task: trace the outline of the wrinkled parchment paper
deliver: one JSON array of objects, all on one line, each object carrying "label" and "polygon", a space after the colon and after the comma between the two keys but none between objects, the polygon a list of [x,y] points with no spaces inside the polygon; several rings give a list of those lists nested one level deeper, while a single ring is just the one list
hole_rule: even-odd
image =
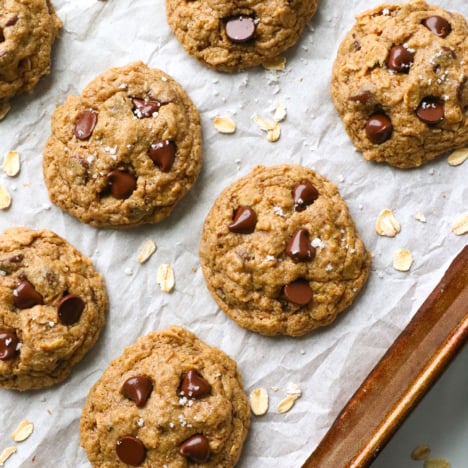
[{"label": "wrinkled parchment paper", "polygon": [[[450,167],[445,156],[419,169],[403,171],[367,162],[353,149],[329,97],[330,72],[338,45],[358,13],[378,4],[379,0],[321,0],[318,13],[305,30],[297,46],[288,52],[285,72],[274,72],[259,68],[237,74],[222,74],[212,71],[188,56],[167,27],[163,0],[106,1],[90,0],[53,0],[65,26],[54,49],[52,74],[43,79],[32,94],[15,99],[10,114],[0,124],[0,157],[13,148],[21,153],[22,171],[15,179],[1,173],[0,180],[14,198],[10,210],[0,212],[1,229],[16,225],[52,229],[94,260],[96,267],[105,277],[110,297],[110,312],[101,338],[65,383],[46,390],[23,393],[1,390],[0,450],[12,444],[18,450],[7,463],[6,467],[90,467],[84,452],[79,445],[79,413],[89,390],[112,359],[141,335],[175,323],[186,327],[210,344],[222,349],[238,361],[247,391],[260,386],[269,389],[270,409],[266,416],[252,418],[252,427],[239,466],[243,468],[298,467],[306,459],[357,387],[411,318],[459,250],[468,242],[466,236],[455,237],[450,228],[453,221],[468,208],[468,163],[458,167]],[[198,246],[203,220],[220,190],[259,164],[298,163],[314,168],[337,184],[374,259],[368,284],[354,306],[329,327],[302,338],[267,338],[241,329],[216,307],[206,288],[198,260]],[[50,204],[42,175],[42,149],[49,134],[51,113],[70,94],[78,94],[91,79],[109,67],[123,65],[139,59],[170,74],[182,84],[202,114],[204,137],[204,166],[197,183],[166,222],[125,231],[100,230],[84,225]],[[277,102],[285,103],[288,112],[279,142],[271,143],[250,117],[256,113],[270,121]],[[403,229],[396,238],[379,237],[374,231],[375,218],[383,208],[392,208]],[[175,271],[176,287],[171,294],[160,292],[155,273],[160,263],[169,263]],[[276,406],[285,396],[288,382],[299,384],[304,394],[289,413],[279,414]],[[409,248],[415,259],[410,272],[402,273],[392,268],[392,254],[397,248]],[[36,426],[29,440],[15,445],[9,436],[21,420],[28,419]],[[234,135],[218,134],[211,121],[217,115],[230,116],[238,125]],[[153,238],[159,249],[147,263],[140,265],[136,260],[143,241]],[[465,0],[433,0],[441,6],[468,15],[468,6]],[[414,219],[417,213],[425,214],[426,224]]]}]

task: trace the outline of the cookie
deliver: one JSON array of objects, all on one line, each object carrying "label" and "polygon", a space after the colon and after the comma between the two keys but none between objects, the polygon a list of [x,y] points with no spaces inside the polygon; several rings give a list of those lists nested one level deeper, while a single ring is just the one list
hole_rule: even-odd
[{"label": "cookie", "polygon": [[51,49],[62,25],[50,0],[10,0],[1,2],[0,7],[0,121],[10,110],[9,100],[15,95],[31,91],[42,76],[50,72]]},{"label": "cookie", "polygon": [[270,167],[256,166],[252,172],[233,183],[220,194],[206,218],[200,245],[200,260],[207,286],[219,307],[242,327],[266,335],[282,335],[299,336],[332,322],[338,314],[350,305],[367,279],[371,258],[358,234],[345,202],[334,185],[325,178],[308,168],[294,165],[279,165]]},{"label": "cookie", "polygon": [[303,29],[312,17],[317,9],[318,0],[270,0],[266,1],[246,0],[232,2],[224,0],[166,0],[166,8],[167,20],[172,31],[188,53],[206,65],[219,71],[232,72],[267,63],[284,51],[296,43]]},{"label": "cookie", "polygon": [[202,160],[202,146],[200,117],[197,109],[180,85],[162,71],[150,68],[142,62],[136,62],[124,67],[109,69],[88,84],[81,96],[69,96],[64,104],[55,109],[52,119],[52,132],[44,148],[43,167],[45,180],[51,201],[60,208],[84,222],[99,227],[126,227],[159,222],[170,214],[178,202],[192,186],[200,171]]},{"label": "cookie", "polygon": [[235,362],[220,350],[207,345],[192,333],[180,327],[174,326],[139,338],[136,343],[126,348],[121,356],[113,361],[90,392],[83,409],[80,426],[81,442],[93,467],[114,468],[129,466],[158,467],[180,467],[197,466],[222,468],[234,466],[239,457],[250,424],[250,409]]},{"label": "cookie", "polygon": [[65,240],[49,230],[36,231],[25,228],[11,228],[0,234],[0,387],[19,390],[26,390],[50,386],[63,380],[70,374],[72,367],[80,361],[96,341],[103,326],[108,302],[105,286],[101,275],[96,272],[90,259],[79,252]]},{"label": "cookie", "polygon": [[332,81],[332,96],[338,112],[353,143],[367,160],[387,163],[393,166],[406,169],[420,166],[445,152],[468,144],[468,85],[468,28],[464,17],[427,4],[421,0],[402,4],[385,4],[359,15],[355,24],[340,45],[334,65]]}]

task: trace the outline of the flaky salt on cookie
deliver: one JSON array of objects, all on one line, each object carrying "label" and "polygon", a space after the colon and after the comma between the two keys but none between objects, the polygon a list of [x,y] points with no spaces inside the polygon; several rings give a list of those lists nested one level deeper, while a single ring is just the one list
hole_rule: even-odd
[{"label": "flaky salt on cookie", "polygon": [[201,265],[208,288],[219,307],[242,327],[266,335],[284,335],[299,336],[332,322],[338,314],[350,306],[366,281],[369,272],[371,257],[360,238],[345,202],[334,185],[324,177],[309,168],[295,165],[257,166],[252,172],[233,183],[220,194],[206,217],[199,250]]},{"label": "flaky salt on cookie", "polygon": [[417,0],[402,4],[384,4],[358,16],[356,22],[339,47],[333,70],[332,85],[332,97],[346,130],[357,149],[362,152],[365,159],[378,162],[384,162],[400,168],[418,167],[444,153],[468,145],[468,117],[466,111],[468,104],[468,26],[463,16]]}]

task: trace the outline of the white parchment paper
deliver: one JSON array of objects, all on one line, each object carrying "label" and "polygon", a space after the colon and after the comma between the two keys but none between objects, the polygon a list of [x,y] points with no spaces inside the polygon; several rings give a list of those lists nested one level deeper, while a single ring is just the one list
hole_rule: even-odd
[{"label": "white parchment paper", "polygon": [[[6,464],[12,467],[90,467],[84,452],[79,445],[79,413],[89,390],[112,359],[141,335],[175,323],[186,327],[210,344],[219,347],[238,361],[247,391],[259,386],[269,389],[270,409],[266,416],[252,418],[252,427],[239,466],[243,468],[300,467],[323,436],[344,404],[417,310],[458,251],[467,243],[466,236],[456,237],[449,228],[456,217],[468,209],[468,165],[450,167],[445,156],[419,169],[404,171],[367,162],[353,149],[329,97],[330,72],[338,45],[359,12],[379,4],[378,0],[321,0],[318,13],[306,29],[298,45],[288,52],[285,72],[272,72],[260,68],[236,74],[221,74],[204,67],[186,54],[166,25],[164,0],[105,1],[91,0],[53,0],[64,27],[54,49],[52,74],[42,80],[33,93],[13,100],[11,113],[0,124],[0,157],[13,148],[21,153],[22,171],[15,179],[1,173],[0,180],[14,198],[10,209],[0,213],[0,229],[16,225],[52,229],[94,260],[96,268],[104,275],[110,297],[110,311],[101,339],[64,383],[46,390],[22,393],[0,390],[0,450],[13,444],[18,450]],[[212,203],[223,188],[252,169],[255,164],[297,163],[312,167],[337,184],[374,259],[368,284],[356,303],[331,326],[302,338],[267,338],[241,329],[218,309],[207,291],[198,260],[198,247],[203,221]],[[91,79],[109,67],[123,65],[139,59],[170,74],[182,84],[202,114],[204,137],[204,166],[196,185],[166,222],[125,231],[100,230],[84,225],[50,204],[42,175],[42,150],[50,131],[50,118],[56,105],[61,104],[68,94],[78,94]],[[288,113],[279,142],[271,143],[251,119],[254,112],[271,121],[276,102],[285,103]],[[394,239],[377,236],[374,229],[375,218],[383,208],[391,208],[402,225],[402,232]],[[161,293],[156,282],[156,270],[160,263],[171,263],[176,275],[176,288],[172,294]],[[288,381],[297,383],[304,393],[290,412],[278,415],[277,404],[286,395]],[[411,249],[415,260],[410,272],[402,273],[392,269],[392,253],[401,247]],[[31,438],[16,445],[9,436],[22,419],[30,419],[36,427]],[[211,124],[216,114],[231,116],[239,127],[234,135],[220,135]],[[137,264],[137,254],[146,239],[154,239],[159,249],[145,265]],[[442,7],[468,15],[468,3],[463,0],[433,0]],[[422,212],[428,221],[422,224],[413,217]]]}]

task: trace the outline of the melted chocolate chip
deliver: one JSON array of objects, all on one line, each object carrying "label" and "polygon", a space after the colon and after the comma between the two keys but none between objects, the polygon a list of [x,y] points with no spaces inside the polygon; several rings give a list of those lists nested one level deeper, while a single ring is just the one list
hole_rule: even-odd
[{"label": "melted chocolate chip", "polygon": [[231,232],[243,234],[248,234],[254,232],[256,226],[257,220],[257,216],[255,212],[251,207],[247,206],[241,206],[237,208],[234,214],[233,222],[227,227]]},{"label": "melted chocolate chip", "polygon": [[107,174],[108,185],[109,185],[112,196],[118,199],[126,199],[130,197],[133,192],[136,188],[137,184],[136,179],[133,175],[123,171],[119,170],[113,170]]},{"label": "melted chocolate chip", "polygon": [[5,26],[6,27],[14,26],[17,23],[18,19],[18,14],[17,16],[16,14],[12,16],[6,21]]},{"label": "melted chocolate chip", "polygon": [[365,90],[355,95],[349,97],[348,100],[352,102],[358,102],[362,104],[366,104],[370,101],[372,97],[372,93],[368,90]]},{"label": "melted chocolate chip", "polygon": [[393,126],[390,119],[386,115],[382,114],[373,114],[369,119],[367,123],[365,128],[366,134],[369,140],[374,144],[380,145],[384,143],[390,139],[392,135],[393,131]]},{"label": "melted chocolate chip", "polygon": [[0,331],[0,360],[5,361],[12,360],[17,353],[17,346],[19,342],[17,335],[13,332],[4,331]]},{"label": "melted chocolate chip", "polygon": [[161,102],[154,100],[145,99],[145,100],[134,98],[131,99],[133,106],[133,112],[136,117],[140,119],[144,118],[148,118],[153,116],[153,114],[158,112],[161,106]]},{"label": "melted chocolate chip", "polygon": [[146,449],[143,443],[137,438],[133,436],[128,435],[122,437],[117,441],[116,446],[116,452],[121,461],[132,466],[137,466],[141,465],[144,461],[146,457]]},{"label": "melted chocolate chip", "polygon": [[311,288],[308,282],[302,279],[299,279],[287,285],[283,288],[287,300],[294,304],[302,306],[307,305],[311,301],[313,297],[313,293]]},{"label": "melted chocolate chip", "polygon": [[439,37],[444,38],[450,34],[451,30],[451,26],[449,22],[444,18],[440,16],[435,15],[427,18],[422,21],[422,24],[428,29],[435,35]]},{"label": "melted chocolate chip", "polygon": [[191,369],[187,373],[182,381],[180,388],[181,394],[186,397],[191,398],[199,399],[209,395],[211,391],[211,386],[203,377],[198,374],[195,370]]},{"label": "melted chocolate chip", "polygon": [[252,39],[255,33],[256,25],[255,21],[252,17],[246,16],[239,16],[228,19],[225,25],[225,29],[227,37],[234,43],[243,43],[247,42]]},{"label": "melted chocolate chip", "polygon": [[65,325],[71,325],[78,322],[85,307],[85,303],[80,296],[72,294],[68,294],[62,298],[58,305],[58,317],[60,322]]},{"label": "melted chocolate chip", "polygon": [[34,307],[36,305],[43,305],[43,299],[42,295],[37,292],[32,284],[27,280],[22,280],[13,292],[13,302],[16,307],[20,309],[25,309]]},{"label": "melted chocolate chip", "polygon": [[288,243],[285,251],[288,256],[297,261],[308,261],[314,258],[316,253],[316,249],[310,244],[309,232],[305,229],[300,229],[294,233]]},{"label": "melted chocolate chip", "polygon": [[[0,26],[0,43],[4,42],[5,40],[4,33],[3,35],[3,30]],[[4,54],[4,51],[2,51],[0,55],[1,58]]]},{"label": "melted chocolate chip", "polygon": [[203,434],[197,434],[192,436],[181,444],[179,447],[179,453],[186,458],[191,461],[195,463],[203,463],[207,462],[210,456],[210,449],[208,440]]},{"label": "melted chocolate chip", "polygon": [[94,110],[90,109],[82,112],[78,117],[75,123],[74,130],[74,134],[77,138],[81,140],[85,140],[89,138],[92,134],[94,130],[97,123],[97,114]]},{"label": "melted chocolate chip", "polygon": [[144,406],[152,392],[153,388],[153,384],[150,378],[141,374],[140,376],[135,376],[128,379],[124,383],[121,388],[121,392],[123,396],[135,402],[136,406],[140,408]]},{"label": "melted chocolate chip", "polygon": [[293,189],[292,193],[294,201],[294,210],[297,212],[301,212],[305,210],[309,205],[313,204],[315,200],[319,197],[319,192],[312,183],[308,182],[304,182],[299,184]]},{"label": "melted chocolate chip", "polygon": [[414,61],[414,53],[410,52],[406,47],[399,45],[391,48],[389,55],[387,59],[387,64],[389,68],[398,72],[404,73],[408,73]]},{"label": "melted chocolate chip", "polygon": [[151,145],[148,151],[148,155],[152,160],[160,169],[163,172],[168,172],[171,168],[173,164],[175,158],[176,150],[176,146],[174,142],[170,140],[164,140],[151,144]]},{"label": "melted chocolate chip", "polygon": [[443,101],[438,98],[433,96],[429,96],[424,98],[421,102],[416,111],[418,118],[425,123],[431,125],[436,125],[444,119],[445,113],[445,106]]}]

